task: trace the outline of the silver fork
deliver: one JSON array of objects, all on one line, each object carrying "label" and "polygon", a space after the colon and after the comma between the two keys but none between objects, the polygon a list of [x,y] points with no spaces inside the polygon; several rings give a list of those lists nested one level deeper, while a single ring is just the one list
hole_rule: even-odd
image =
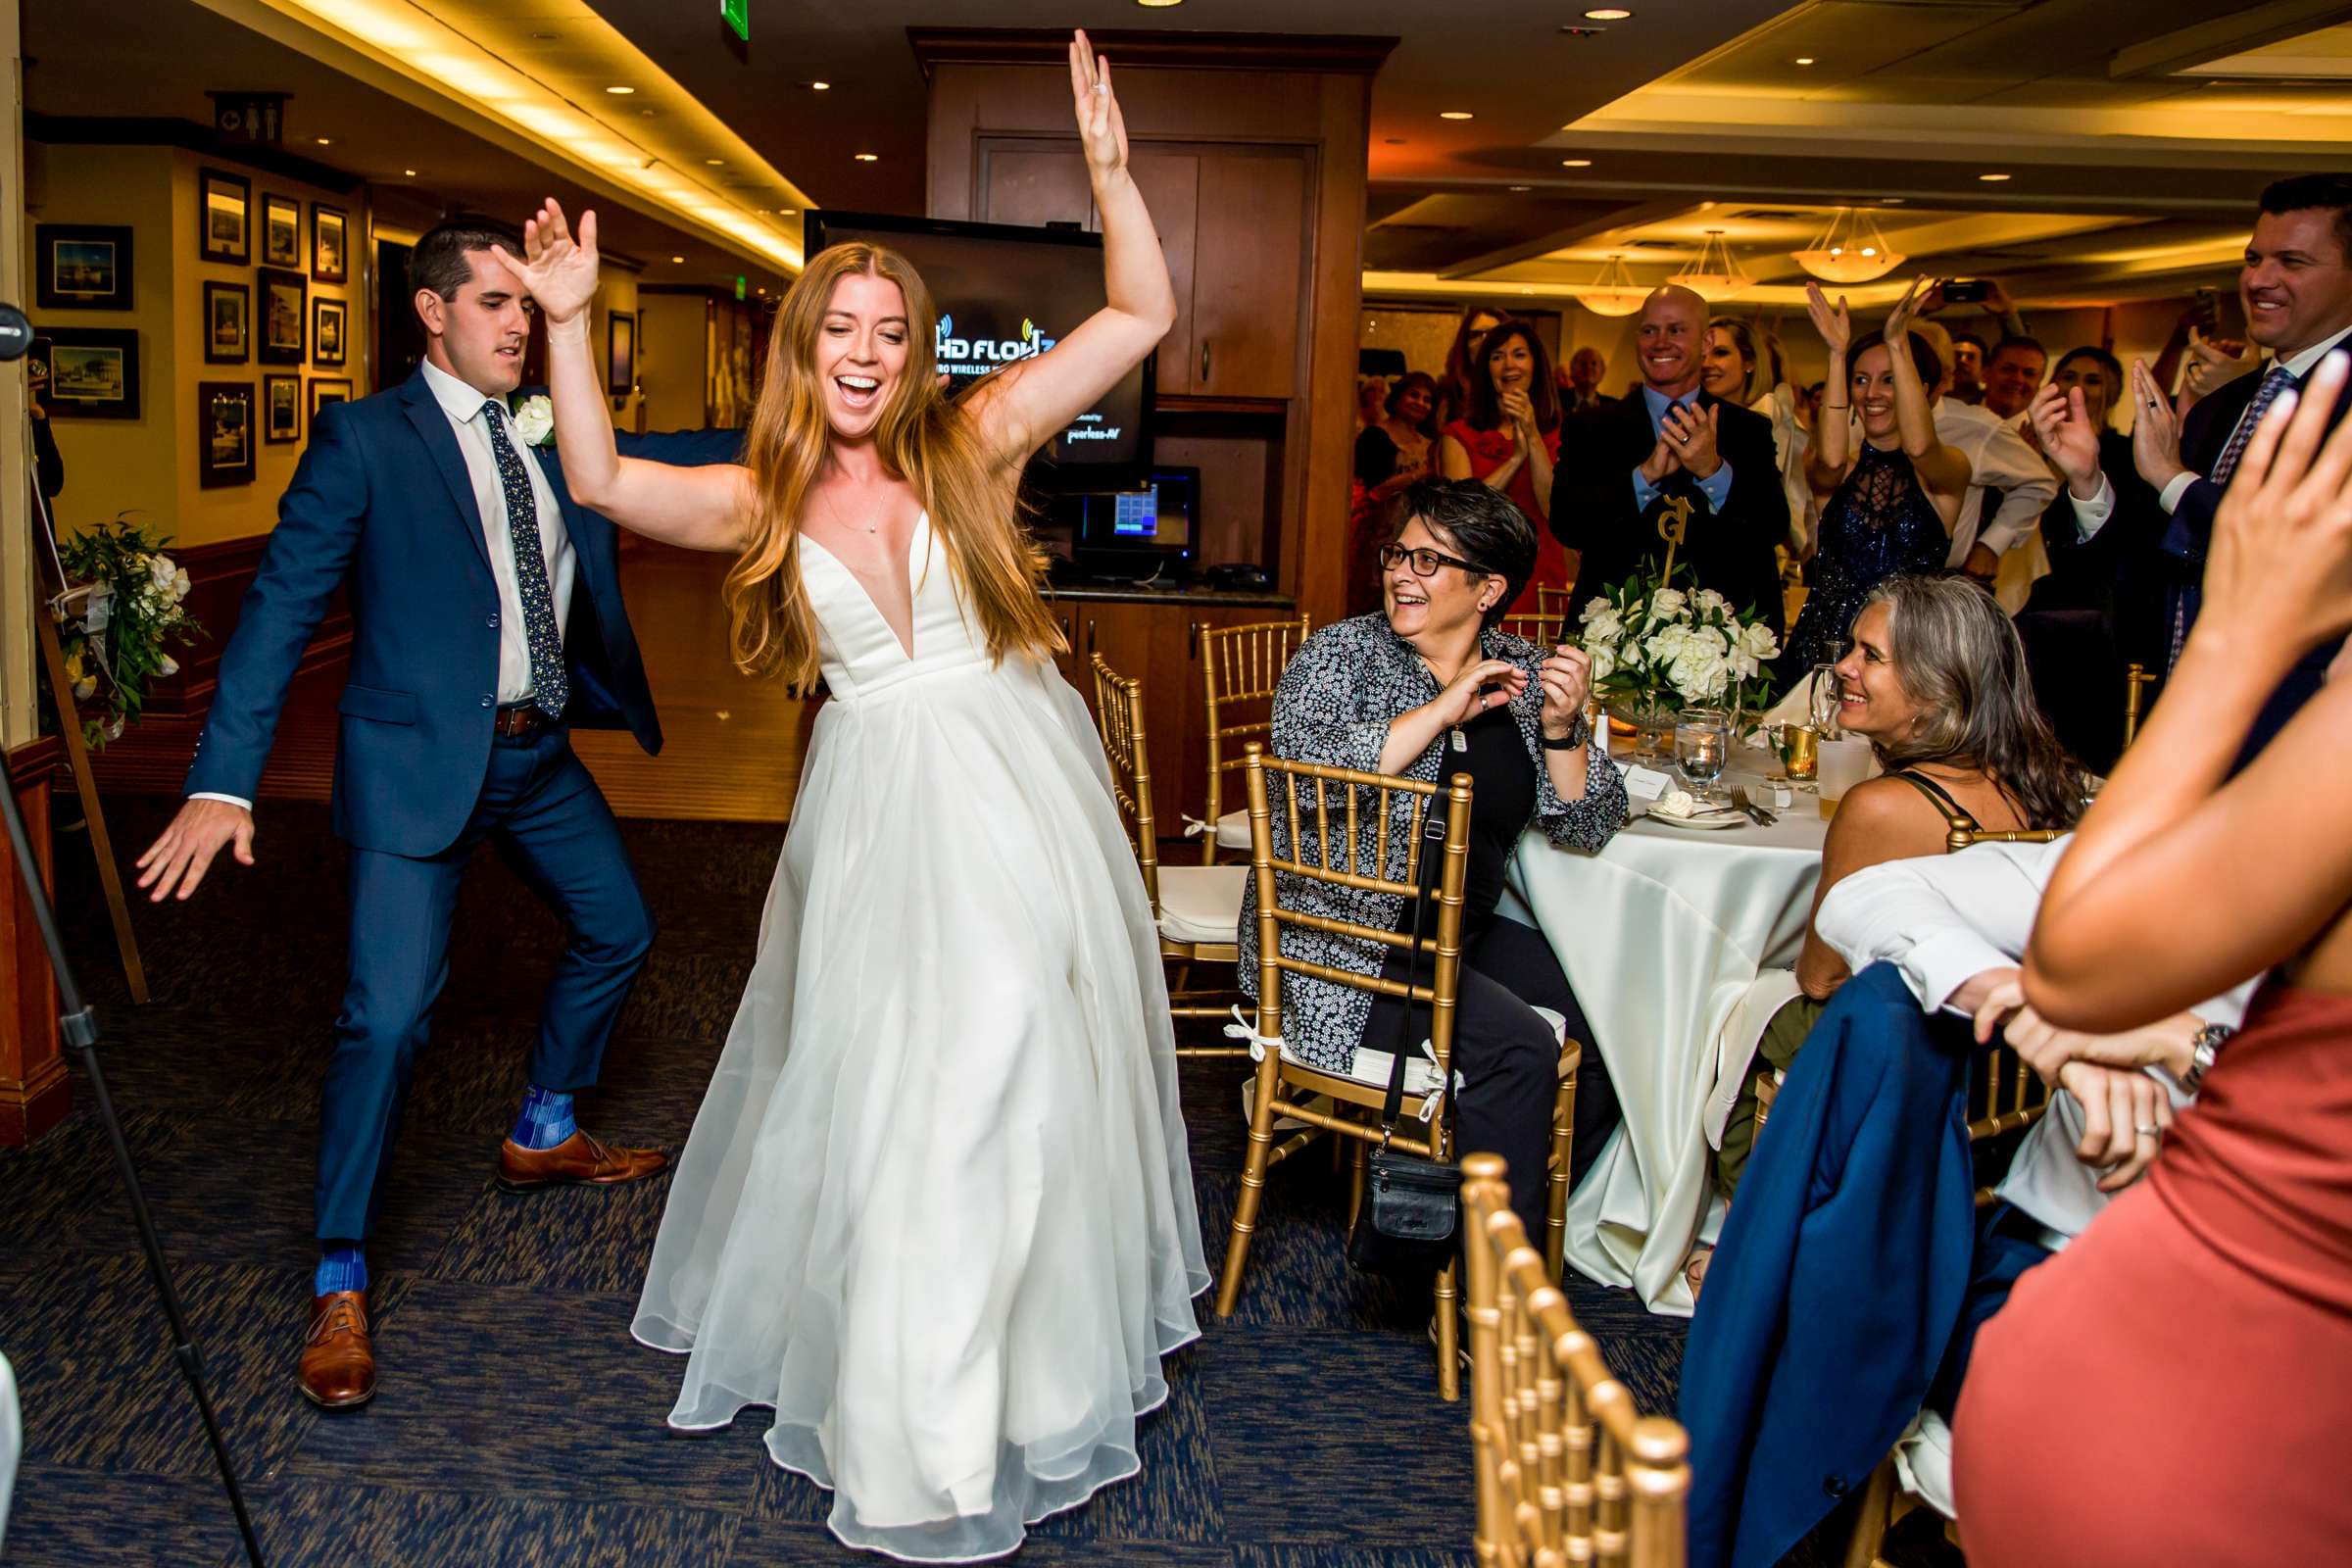
[{"label": "silver fork", "polygon": [[1758,825],[1775,825],[1778,819],[1776,815],[1753,804],[1743,786],[1731,785],[1728,792],[1734,806],[1744,812]]}]

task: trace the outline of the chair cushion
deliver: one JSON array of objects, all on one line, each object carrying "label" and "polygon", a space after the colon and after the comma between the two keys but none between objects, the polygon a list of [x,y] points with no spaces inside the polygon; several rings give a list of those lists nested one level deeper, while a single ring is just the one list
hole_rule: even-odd
[{"label": "chair cushion", "polygon": [[1244,808],[1223,814],[1217,820],[1215,831],[1216,844],[1221,849],[1248,851],[1251,848],[1251,841],[1248,809]]},{"label": "chair cushion", "polygon": [[1168,941],[1187,944],[1235,945],[1245,894],[1251,868],[1248,866],[1191,866],[1162,864],[1158,870],[1160,902],[1159,934]]}]

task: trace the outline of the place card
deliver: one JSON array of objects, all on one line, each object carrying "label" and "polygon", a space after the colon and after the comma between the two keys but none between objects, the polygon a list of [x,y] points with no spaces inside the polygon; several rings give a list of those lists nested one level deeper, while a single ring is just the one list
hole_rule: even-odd
[{"label": "place card", "polygon": [[1623,767],[1624,784],[1630,798],[1645,802],[1653,802],[1661,798],[1674,782],[1672,774],[1638,764]]}]

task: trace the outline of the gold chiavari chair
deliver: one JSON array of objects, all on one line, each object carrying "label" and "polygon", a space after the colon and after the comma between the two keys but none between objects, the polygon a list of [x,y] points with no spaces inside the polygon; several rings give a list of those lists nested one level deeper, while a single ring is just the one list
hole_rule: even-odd
[{"label": "gold chiavari chair", "polygon": [[[1468,775],[1457,775],[1446,785],[1272,759],[1254,742],[1245,752],[1257,906],[1260,978],[1255,1033],[1260,1043],[1246,1161],[1217,1300],[1218,1316],[1230,1316],[1238,1302],[1248,1251],[1258,1220],[1267,1169],[1301,1150],[1319,1129],[1352,1140],[1356,1155],[1349,1220],[1360,1203],[1365,1153],[1382,1139],[1377,1127],[1348,1114],[1348,1107],[1376,1114],[1386,1099],[1388,1063],[1349,1078],[1312,1068],[1281,1050],[1282,977],[1286,972],[1430,1004],[1433,1073],[1420,1093],[1409,1071],[1399,1126],[1429,1111],[1427,1138],[1396,1133],[1389,1147],[1441,1161],[1449,1154],[1446,1120],[1428,1103],[1449,1080],[1460,967],[1460,929],[1471,796]],[[1280,939],[1285,929],[1310,929],[1402,951],[1414,948],[1413,936],[1298,911],[1283,904],[1276,873],[1411,898],[1419,886],[1426,819],[1443,800],[1446,816],[1438,882],[1436,931],[1419,942],[1434,966],[1427,986],[1359,974],[1285,955]],[[1563,1245],[1580,1044],[1563,1039],[1548,1161],[1546,1247],[1556,1276]],[[1448,1401],[1459,1396],[1455,1269],[1449,1265],[1435,1282],[1440,1393]],[[1361,826],[1401,821],[1411,830],[1401,875],[1387,875],[1388,835],[1380,835],[1380,860],[1361,856]],[[1272,850],[1272,823],[1279,797],[1292,855],[1278,859]],[[1304,1125],[1278,1147],[1273,1137],[1280,1117]]]},{"label": "gold chiavari chair", "polygon": [[2143,715],[2145,690],[2156,683],[2156,676],[2140,664],[2134,662],[2127,665],[2125,677],[2125,705],[2123,728],[2123,746],[2128,749],[2134,740]]},{"label": "gold chiavari chair", "polygon": [[[1091,657],[1099,730],[1112,780],[1112,793],[1135,849],[1157,929],[1163,958],[1187,966],[1194,963],[1233,965],[1238,962],[1238,927],[1249,870],[1248,866],[1162,866],[1158,860],[1141,678],[1121,676],[1098,654]],[[1177,1017],[1226,1017],[1239,992],[1229,987],[1209,992],[1170,990],[1171,1013]],[[1225,1057],[1247,1055],[1245,1047],[1180,1047],[1177,1054]]]},{"label": "gold chiavari chair", "polygon": [[1690,1479],[1688,1433],[1671,1418],[1639,1415],[1629,1391],[1611,1375],[1591,1336],[1577,1324],[1547,1265],[1528,1244],[1509,1202],[1505,1163],[1499,1155],[1473,1152],[1463,1159],[1472,1393],[1471,1425],[1476,1459],[1477,1522],[1473,1550],[1481,1568],[1550,1568],[1592,1562],[1635,1568],[1680,1568],[1686,1559],[1685,1509]]},{"label": "gold chiavari chair", "polygon": [[1524,639],[1547,650],[1556,645],[1561,625],[1556,617],[1548,617],[1539,613],[1506,614],[1500,621],[1500,628],[1507,633]]},{"label": "gold chiavari chair", "polygon": [[1572,589],[1539,583],[1537,591],[1537,612],[1556,628],[1564,623],[1573,621],[1574,598]]},{"label": "gold chiavari chair", "polygon": [[1251,623],[1227,627],[1195,627],[1206,695],[1207,783],[1203,821],[1187,823],[1187,831],[1202,838],[1203,864],[1214,864],[1219,850],[1247,851],[1250,843],[1246,808],[1226,812],[1223,808],[1225,776],[1242,768],[1240,748],[1252,738],[1271,739],[1273,698],[1284,668],[1309,632],[1309,617],[1302,613],[1295,619]]}]

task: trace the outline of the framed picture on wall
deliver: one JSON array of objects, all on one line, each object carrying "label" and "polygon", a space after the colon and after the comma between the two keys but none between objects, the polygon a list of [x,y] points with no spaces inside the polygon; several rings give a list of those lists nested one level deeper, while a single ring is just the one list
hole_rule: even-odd
[{"label": "framed picture on wall", "polygon": [[198,174],[200,260],[242,266],[251,261],[251,180],[219,170],[201,169]]},{"label": "framed picture on wall", "polygon": [[301,203],[295,199],[266,192],[262,199],[262,263],[273,267],[300,269],[303,264],[301,241]]},{"label": "framed picture on wall", "polygon": [[255,476],[255,392],[252,382],[201,382],[197,385],[199,488],[211,488],[251,483]]},{"label": "framed picture on wall", "polygon": [[353,382],[345,378],[316,378],[311,381],[310,414],[315,422],[320,410],[330,404],[345,403],[352,400]]},{"label": "framed picture on wall", "polygon": [[205,335],[204,359],[209,364],[246,364],[250,353],[251,290],[246,284],[208,280],[203,285]]},{"label": "framed picture on wall", "polygon": [[347,212],[342,209],[315,202],[311,204],[312,221],[312,277],[320,282],[343,283],[348,280],[348,248]]},{"label": "framed picture on wall", "polygon": [[132,230],[127,226],[39,224],[35,226],[36,306],[43,310],[129,310],[133,304]]},{"label": "framed picture on wall", "polygon": [[269,444],[283,444],[300,440],[302,424],[302,380],[297,374],[268,374],[263,377],[264,441]]},{"label": "framed picture on wall", "polygon": [[610,393],[627,394],[634,385],[635,340],[636,318],[633,314],[613,312],[608,314],[608,386]]},{"label": "framed picture on wall", "polygon": [[339,367],[346,363],[345,337],[347,320],[347,306],[344,300],[323,297],[313,300],[312,359],[320,366]]},{"label": "framed picture on wall", "polygon": [[307,277],[299,271],[262,268],[257,270],[260,294],[259,309],[262,323],[257,356],[261,363],[300,365],[306,357],[307,333]]},{"label": "framed picture on wall", "polygon": [[32,378],[37,381],[41,365],[48,368],[48,386],[43,406],[50,416],[135,419],[140,416],[140,373],[138,334],[134,329],[39,327],[32,346]]}]

